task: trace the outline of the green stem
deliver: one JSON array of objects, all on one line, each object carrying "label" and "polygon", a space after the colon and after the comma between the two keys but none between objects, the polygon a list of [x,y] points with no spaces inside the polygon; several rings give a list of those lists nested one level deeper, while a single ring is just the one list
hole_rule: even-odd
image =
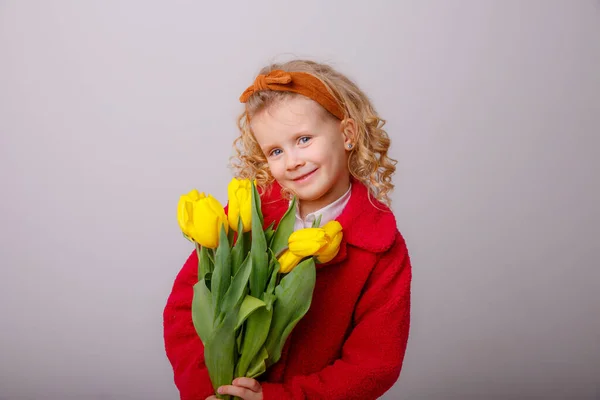
[{"label": "green stem", "polygon": [[211,269],[212,270],[208,271],[212,273],[214,270],[215,255],[216,249],[207,249],[208,250],[207,252],[209,259],[210,257],[211,264],[210,262]]},{"label": "green stem", "polygon": [[197,243],[195,243],[195,245],[198,261],[198,280],[200,280],[204,278],[204,276],[202,276],[201,271],[202,266],[201,265],[201,246]]},{"label": "green stem", "polygon": [[228,234],[228,238],[229,246],[231,247],[233,246],[233,242],[235,233],[233,229],[229,229]]}]

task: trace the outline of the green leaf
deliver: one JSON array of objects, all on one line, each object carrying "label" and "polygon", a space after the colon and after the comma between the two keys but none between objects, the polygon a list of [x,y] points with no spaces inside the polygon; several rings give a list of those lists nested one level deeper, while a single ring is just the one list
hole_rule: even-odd
[{"label": "green leaf", "polygon": [[303,261],[282,279],[280,283],[275,289],[275,294],[276,298],[273,310],[273,315],[271,328],[265,346],[270,357],[269,362],[270,365],[275,363],[281,358],[281,351],[289,335],[294,327],[306,313],[310,307],[313,292],[316,280],[316,269],[313,257]]},{"label": "green leaf", "polygon": [[264,297],[265,307],[267,310],[268,311],[272,311],[273,305],[276,299],[276,297],[274,294],[266,293],[265,293]]},{"label": "green leaf", "polygon": [[224,296],[220,311],[224,313],[229,312],[236,307],[240,306],[247,292],[247,287],[250,274],[252,270],[252,259],[248,256],[244,261],[232,281],[227,291]]},{"label": "green leaf", "polygon": [[204,278],[194,285],[193,289],[192,310],[192,321],[196,331],[204,344],[211,336],[213,329],[213,311],[211,294],[207,287]]},{"label": "green leaf", "polygon": [[243,232],[243,223],[240,217],[238,220],[238,230],[237,239],[231,253],[232,270],[232,274],[235,275],[242,263],[246,256],[247,252],[244,251],[246,246],[245,242],[248,238]]},{"label": "green leaf", "polygon": [[[230,286],[231,278],[231,269],[230,250],[229,245],[224,227],[222,225],[219,240],[219,245],[218,245],[215,257],[215,264],[211,280],[211,288],[213,305],[215,310],[221,310],[224,296]],[[215,323],[217,323],[220,316],[220,312],[216,312],[214,316]]]},{"label": "green leaf", "polygon": [[250,252],[251,248],[251,231],[243,233],[244,237],[243,248],[243,254],[247,254]]},{"label": "green leaf", "polygon": [[279,272],[280,268],[280,265],[277,259],[273,254],[272,250],[270,248],[269,251],[271,256],[270,261],[270,273],[271,273],[269,281],[263,297],[267,311],[271,311],[276,298],[274,294],[277,283],[280,276]]},{"label": "green leaf", "polygon": [[275,223],[275,221],[273,221],[265,231],[265,237],[268,245],[269,247],[271,243],[274,236],[274,231],[273,227]]},{"label": "green leaf", "polygon": [[246,374],[247,377],[253,378],[257,377],[266,371],[266,362],[269,356],[269,355],[264,346],[259,350],[259,352],[255,358],[252,362]]},{"label": "green leaf", "polygon": [[273,254],[270,262],[274,265],[273,266],[270,279],[266,289],[266,293],[272,294],[274,292],[277,281],[277,279],[279,276],[280,265],[277,259]]},{"label": "green leaf", "polygon": [[196,243],[196,249],[198,257],[198,278],[201,279],[207,275],[205,274],[211,273],[213,269],[213,261],[209,258],[210,249],[203,247]]},{"label": "green leaf", "polygon": [[[252,216],[252,221],[257,220],[255,221],[260,222],[260,226],[262,227],[264,222],[263,220],[263,216],[261,206],[261,200],[257,190],[256,186],[253,181],[251,181],[252,193],[251,195],[253,211]],[[256,214],[257,218],[255,220],[254,215],[255,217],[254,212],[256,212]]]},{"label": "green leaf", "polygon": [[242,341],[245,334],[245,326],[241,323],[238,330],[238,325],[236,325],[237,334],[236,337],[236,342],[237,354],[238,356],[236,360],[236,366],[237,364],[237,359],[239,359],[240,350],[242,345]]},{"label": "green leaf", "polygon": [[252,361],[263,346],[268,335],[272,316],[272,311],[268,311],[263,307],[259,307],[247,317],[245,328],[245,333],[240,352],[240,356],[236,368],[236,376],[245,376]]},{"label": "green leaf", "polygon": [[250,295],[246,295],[240,307],[236,324],[236,329],[241,328],[243,324],[250,315],[259,308],[265,306],[265,303],[261,300]]},{"label": "green leaf", "polygon": [[261,298],[267,282],[268,272],[268,262],[267,245],[263,227],[261,205],[260,199],[254,183],[252,181],[252,243],[250,252],[253,266],[250,278],[250,292],[254,297]]},{"label": "green leaf", "polygon": [[227,313],[225,317],[216,327],[205,345],[204,350],[205,364],[208,370],[211,382],[216,393],[218,387],[224,385],[229,385],[233,381],[235,357],[235,343],[236,339],[235,332],[235,324],[237,317],[237,309],[233,312]]},{"label": "green leaf", "polygon": [[271,276],[274,266],[275,261],[276,261],[270,248],[267,248],[268,260],[268,265],[266,273],[266,279],[267,279],[265,287],[265,292],[267,289],[269,281],[269,277]]},{"label": "green leaf", "polygon": [[280,221],[275,232],[272,242],[270,246],[276,256],[284,249],[288,246],[288,240],[290,236],[294,231],[296,203],[297,201],[295,196],[291,202],[286,212]]},{"label": "green leaf", "polygon": [[313,221],[312,226],[313,228],[317,228],[320,227],[321,219],[322,219],[322,215],[320,213],[319,216]]},{"label": "green leaf", "polygon": [[182,232],[183,237],[189,241],[195,244],[197,244],[193,239],[184,233]]}]

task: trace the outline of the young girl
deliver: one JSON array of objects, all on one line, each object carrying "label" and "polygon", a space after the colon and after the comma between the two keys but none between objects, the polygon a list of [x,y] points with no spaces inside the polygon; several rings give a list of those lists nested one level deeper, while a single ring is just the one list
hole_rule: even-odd
[{"label": "young girl", "polygon": [[[328,66],[309,61],[297,60],[266,67],[239,99],[246,106],[238,122],[241,133],[235,142],[237,177],[255,179],[260,187],[265,226],[280,219],[288,207],[290,195],[296,195],[299,201],[296,213],[296,229],[312,226],[313,221],[320,216],[321,225],[335,219],[343,226],[343,238],[338,255],[328,263],[317,265],[317,280],[310,309],[288,338],[280,360],[257,380],[242,377],[218,389],[219,393],[237,396],[245,400],[318,399],[377,399],[398,380],[409,335],[411,267],[405,241],[397,229],[395,219],[388,206],[395,161],[387,156],[390,140],[382,127],[384,122],[377,114],[366,95],[350,80]],[[197,256],[194,250],[178,275],[164,311],[164,329],[166,353],[174,369],[174,379],[183,400],[216,399],[204,362],[202,343],[194,328],[191,317],[192,287],[197,281]]]}]

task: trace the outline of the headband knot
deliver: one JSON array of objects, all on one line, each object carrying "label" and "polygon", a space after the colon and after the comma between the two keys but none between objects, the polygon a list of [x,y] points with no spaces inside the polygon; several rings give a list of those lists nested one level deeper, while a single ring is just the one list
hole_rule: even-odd
[{"label": "headband knot", "polygon": [[271,84],[288,84],[292,81],[292,77],[290,74],[280,70],[274,70],[267,74],[259,74],[256,78],[254,83],[253,92],[264,90],[268,90]]},{"label": "headband knot", "polygon": [[273,70],[266,74],[259,74],[255,79],[254,83],[243,92],[239,99],[241,103],[246,103],[251,96],[257,92],[266,90],[291,92],[303,95],[315,101],[340,120],[344,120],[344,111],[338,102],[328,90],[321,80],[311,74],[302,72],[288,72],[281,70]]}]

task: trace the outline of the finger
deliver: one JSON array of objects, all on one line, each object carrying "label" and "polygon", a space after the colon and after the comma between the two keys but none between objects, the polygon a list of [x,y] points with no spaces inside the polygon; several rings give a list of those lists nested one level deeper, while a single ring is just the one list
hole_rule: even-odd
[{"label": "finger", "polygon": [[256,380],[251,378],[243,377],[239,377],[241,378],[237,378],[233,381],[233,385],[247,388],[248,389],[255,392],[261,392],[262,390],[260,383]]},{"label": "finger", "polygon": [[231,385],[225,385],[218,388],[218,394],[226,394],[239,397],[245,400],[252,400],[255,393],[243,387]]},{"label": "finger", "polygon": [[208,397],[204,400],[218,400],[218,398],[216,396],[212,395]]}]

